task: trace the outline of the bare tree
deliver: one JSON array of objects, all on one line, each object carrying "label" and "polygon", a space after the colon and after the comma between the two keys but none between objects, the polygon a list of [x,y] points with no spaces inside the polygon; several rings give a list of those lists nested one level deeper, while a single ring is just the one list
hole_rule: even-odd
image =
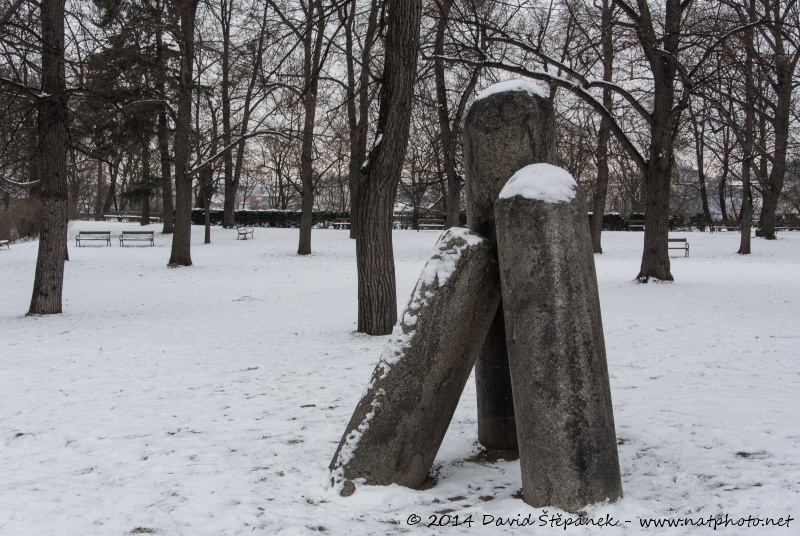
[{"label": "bare tree", "polygon": [[373,335],[390,333],[397,317],[394,259],[392,245],[392,222],[393,208],[407,146],[419,46],[421,7],[421,0],[387,0],[387,29],[385,45],[385,56],[376,141],[366,163],[366,177],[359,189],[356,251],[358,275],[358,331]]},{"label": "bare tree", "polygon": [[41,5],[41,92],[38,96],[39,115],[38,122],[39,139],[36,155],[41,183],[42,213],[41,229],[32,298],[28,315],[61,314],[65,255],[67,250],[67,157],[68,145],[67,134],[68,116],[64,56],[64,0],[42,0]]},{"label": "bare tree", "polygon": [[346,94],[346,103],[349,131],[350,156],[348,172],[350,195],[350,238],[356,239],[359,220],[359,189],[363,181],[362,166],[367,157],[370,103],[371,98],[370,81],[373,75],[371,66],[378,35],[381,30],[381,14],[384,4],[378,0],[370,0],[370,4],[364,37],[360,42],[362,52],[357,56],[356,48],[359,43],[356,24],[359,19],[356,0],[342,3],[339,16],[344,28],[345,47],[344,52],[347,73]]},{"label": "bare tree", "polygon": [[177,114],[174,138],[175,176],[175,193],[176,191],[174,229],[170,259],[168,265],[173,266],[191,266],[191,219],[192,197],[192,176],[187,173],[189,163],[192,108],[193,61],[195,52],[195,32],[196,14],[199,0],[172,0],[171,15],[179,21],[177,39],[180,49],[180,66],[177,90]]}]

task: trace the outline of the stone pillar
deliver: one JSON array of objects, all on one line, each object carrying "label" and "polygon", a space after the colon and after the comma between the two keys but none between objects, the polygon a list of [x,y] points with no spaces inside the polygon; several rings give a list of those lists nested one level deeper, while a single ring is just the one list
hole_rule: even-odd
[{"label": "stone pillar", "polygon": [[[523,166],[539,162],[556,163],[555,115],[552,105],[537,86],[528,82],[518,80],[493,85],[478,97],[466,116],[464,130],[464,149],[468,227],[491,241],[495,240],[495,226],[494,205],[500,191],[508,179]],[[476,380],[479,440],[487,449],[516,449],[517,442],[502,311],[501,307],[487,337],[476,367]]]},{"label": "stone pillar", "polygon": [[584,202],[572,177],[565,170],[546,164],[537,164],[522,169],[508,181],[495,205],[498,255],[521,465],[524,501],[535,507],[552,506],[575,512],[588,504],[622,497],[622,489],[597,285],[588,221]]},{"label": "stone pillar", "polygon": [[358,404],[330,465],[334,484],[343,485],[342,495],[353,493],[352,479],[363,478],[367,484],[384,485],[395,483],[410,487],[420,487],[426,479],[479,352],[500,300],[499,277],[492,243],[465,228],[451,228],[443,234],[422,273],[409,302],[399,320],[373,374],[366,392]]}]

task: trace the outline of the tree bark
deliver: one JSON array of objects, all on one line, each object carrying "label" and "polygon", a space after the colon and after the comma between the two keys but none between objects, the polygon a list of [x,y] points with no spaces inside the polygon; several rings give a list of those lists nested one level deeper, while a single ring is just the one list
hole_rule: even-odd
[{"label": "tree bark", "polygon": [[298,254],[303,255],[311,254],[311,237],[313,222],[314,194],[313,165],[314,136],[322,47],[324,38],[325,24],[324,10],[319,0],[310,0],[307,4],[305,31],[303,38],[304,59],[303,72],[304,86],[302,95],[304,114],[304,123],[301,148],[301,168],[300,172],[302,187],[301,216],[299,233]]},{"label": "tree bark", "polygon": [[676,106],[675,92],[678,46],[680,42],[682,9],[679,0],[666,0],[663,39],[657,39],[647,1],[638,0],[640,12],[636,22],[637,35],[653,74],[654,87],[653,110],[651,114],[651,134],[647,165],[644,171],[646,188],[645,199],[645,222],[644,245],[641,265],[637,280],[645,284],[651,279],[662,281],[672,281],[668,251],[669,221],[669,204],[670,188],[675,164],[674,151],[674,142],[679,126],[678,118],[682,110]]},{"label": "tree bark", "polygon": [[[172,194],[171,159],[169,149],[169,139],[166,96],[166,60],[162,38],[162,30],[161,25],[156,25],[156,59],[158,66],[156,81],[158,92],[163,102],[158,114],[157,136],[160,158],[160,167],[161,175],[160,182],[162,197],[162,234],[170,234],[174,233],[174,221],[173,216],[174,208]],[[158,11],[163,11],[160,2]]]},{"label": "tree bark", "polygon": [[772,158],[772,167],[769,176],[760,181],[763,201],[757,236],[771,240],[776,239],[776,211],[784,183],[787,166],[787,156],[789,145],[792,108],[792,96],[796,81],[794,73],[800,58],[800,48],[792,55],[787,54],[784,44],[787,23],[781,17],[780,12],[783,2],[774,1],[771,5],[773,12],[773,22],[771,40],[774,51],[773,58],[774,64],[773,69],[775,79],[773,85],[777,99],[775,103],[774,115],[770,120],[774,128],[774,148]]},{"label": "tree bark", "polygon": [[[222,72],[221,93],[223,139],[223,147],[229,147],[232,138],[231,118],[230,71],[230,28],[231,24],[233,0],[222,0],[220,4],[220,18],[222,37],[221,70]],[[234,170],[233,153],[229,149],[223,157],[224,184],[223,227],[230,228],[234,226],[234,206],[238,184],[234,184]]]},{"label": "tree bark", "polygon": [[189,149],[191,130],[193,67],[195,47],[195,28],[196,12],[199,0],[175,0],[177,12],[180,22],[179,42],[181,51],[178,87],[178,106],[174,141],[176,198],[174,230],[169,266],[191,266],[191,220],[192,198],[192,177],[187,174],[189,159]]},{"label": "tree bark", "polygon": [[453,0],[442,0],[439,4],[439,17],[436,30],[434,46],[434,70],[437,107],[446,183],[445,205],[446,213],[445,228],[456,227],[460,225],[460,186],[455,167],[455,137],[451,127],[450,116],[445,75],[445,62],[441,57],[444,53],[444,36],[453,2]]},{"label": "tree bark", "polygon": [[41,4],[42,44],[41,52],[42,62],[41,83],[42,99],[39,104],[38,123],[39,141],[36,154],[41,183],[41,229],[32,297],[28,315],[57,314],[62,312],[62,297],[65,255],[67,248],[67,206],[68,202],[67,157],[68,144],[67,129],[68,114],[65,75],[64,52],[64,0],[43,0]]},{"label": "tree bark", "polygon": [[421,0],[386,0],[387,26],[384,67],[377,129],[378,141],[369,157],[366,180],[359,190],[359,212],[357,216],[358,326],[358,331],[373,335],[382,335],[390,333],[397,317],[397,304],[392,243],[393,208],[408,142],[420,32]]},{"label": "tree bark", "polygon": [[379,29],[378,18],[381,11],[381,4],[376,0],[372,0],[367,25],[360,61],[361,68],[357,84],[355,67],[356,61],[354,46],[356,11],[356,3],[350,5],[345,27],[345,50],[347,58],[347,107],[350,149],[350,159],[348,169],[348,181],[350,192],[350,239],[356,239],[358,234],[359,190],[365,179],[362,167],[367,155],[367,146],[369,102],[369,83],[371,75],[370,63],[377,33]]},{"label": "tree bark", "polygon": [[[597,177],[592,206],[593,216],[590,222],[590,231],[593,253],[602,254],[601,240],[609,178],[609,143],[611,136],[611,121],[604,115],[601,120],[597,143]],[[603,80],[610,82],[613,80],[613,63],[614,55],[612,25],[613,19],[613,9],[610,0],[603,0],[601,19]],[[611,89],[603,88],[603,106],[610,111],[614,108]]]},{"label": "tree bark", "polygon": [[150,199],[152,183],[150,165],[149,139],[142,144],[142,183],[140,192],[141,208],[141,216],[140,225],[145,226],[150,224]]},{"label": "tree bark", "polygon": [[117,209],[116,189],[119,176],[119,170],[121,159],[117,157],[113,157],[111,161],[108,162],[109,168],[109,174],[110,178],[109,182],[109,186],[103,206],[103,210],[102,211],[104,215],[110,211],[112,206]]},{"label": "tree bark", "polygon": [[95,221],[102,221],[103,217],[103,191],[104,187],[103,168],[103,160],[97,160],[97,193],[95,201]]}]

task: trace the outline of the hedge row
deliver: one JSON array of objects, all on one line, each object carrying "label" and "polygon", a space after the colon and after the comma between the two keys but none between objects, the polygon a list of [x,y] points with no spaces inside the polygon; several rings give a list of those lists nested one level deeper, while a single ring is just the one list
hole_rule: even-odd
[{"label": "hedge row", "polygon": [[[235,224],[256,227],[296,228],[300,226],[301,211],[287,210],[237,210],[234,214]],[[325,228],[332,227],[334,222],[338,218],[348,218],[350,213],[330,211],[314,211],[312,218],[314,227]],[[223,220],[223,209],[210,209],[210,219],[212,225],[221,225]],[[194,208],[192,212],[192,224],[203,225],[205,221],[204,209]]]},{"label": "hedge row", "polygon": [[[236,210],[235,215],[235,224],[257,227],[298,228],[300,224],[301,212],[292,210]],[[669,222],[670,230],[705,230],[709,224],[703,214],[698,214],[689,217],[677,214],[670,216]],[[337,218],[349,218],[349,213],[332,211],[315,211],[312,216],[313,226],[319,228],[331,228]],[[629,221],[618,213],[608,213],[603,215],[603,230],[628,230]],[[211,209],[210,213],[211,225],[221,225],[223,218],[223,209]],[[192,223],[198,225],[204,224],[204,210],[196,208],[192,210]],[[412,228],[412,223],[410,215],[396,221],[397,228]],[[420,218],[439,218],[444,219],[444,214],[429,212]],[[644,214],[633,213],[629,219],[644,219]],[[466,226],[466,214],[462,211],[460,220],[462,226]],[[785,220],[789,221],[793,218],[777,215],[779,223]],[[593,214],[589,213],[590,219]]]},{"label": "hedge row", "polygon": [[[292,210],[238,210],[234,212],[235,225],[244,225],[256,227],[294,228],[299,228],[300,224],[301,212]],[[323,211],[314,211],[312,218],[313,226],[317,228],[332,228],[337,218],[349,218],[349,212]],[[205,221],[204,209],[196,208],[192,210],[192,223],[196,225],[203,225]],[[210,209],[210,215],[211,225],[221,225],[223,220],[223,209]],[[412,219],[410,215],[400,218],[396,218],[396,227],[407,229],[412,227]],[[429,211],[419,218],[439,218],[444,219],[445,215],[441,213]],[[461,212],[461,225],[466,226],[466,212]]]}]

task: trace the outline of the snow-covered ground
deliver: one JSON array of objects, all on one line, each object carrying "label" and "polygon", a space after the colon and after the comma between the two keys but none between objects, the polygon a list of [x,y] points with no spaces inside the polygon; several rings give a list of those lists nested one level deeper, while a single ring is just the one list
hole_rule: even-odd
[{"label": "snow-covered ground", "polygon": [[[213,228],[213,245],[202,245],[202,228],[193,229],[193,268],[167,269],[170,239],[156,233],[156,247],[71,247],[66,270],[63,315],[27,318],[37,243],[13,244],[0,258],[0,535],[115,535],[153,533],[162,535],[305,534],[512,534],[516,533],[707,534],[710,527],[641,529],[640,522],[649,518],[800,517],[800,233],[783,232],[775,242],[754,240],[752,256],[737,256],[737,233],[673,233],[690,239],[692,257],[672,256],[673,284],[636,285],[643,233],[604,233],[605,255],[596,257],[625,496],[619,503],[588,506],[587,519],[616,519],[618,527],[539,527],[540,519],[575,518],[554,509],[532,509],[515,497],[521,487],[518,462],[481,458],[476,440],[475,391],[470,381],[436,461],[437,485],[421,492],[399,487],[361,487],[347,499],[330,490],[327,467],[387,338],[356,334],[356,285],[354,245],[345,231],[314,231],[312,256],[296,256],[297,230],[256,229],[254,240],[235,241],[235,231]],[[394,244],[402,308],[438,236],[437,232],[396,231]],[[800,534],[800,520],[785,528],[720,527],[724,534]],[[71,238],[78,230],[139,228],[132,224],[77,222],[70,225]],[[427,528],[432,516],[453,522],[458,515],[460,527]],[[535,527],[496,526],[497,520],[524,520],[530,515]]]}]

